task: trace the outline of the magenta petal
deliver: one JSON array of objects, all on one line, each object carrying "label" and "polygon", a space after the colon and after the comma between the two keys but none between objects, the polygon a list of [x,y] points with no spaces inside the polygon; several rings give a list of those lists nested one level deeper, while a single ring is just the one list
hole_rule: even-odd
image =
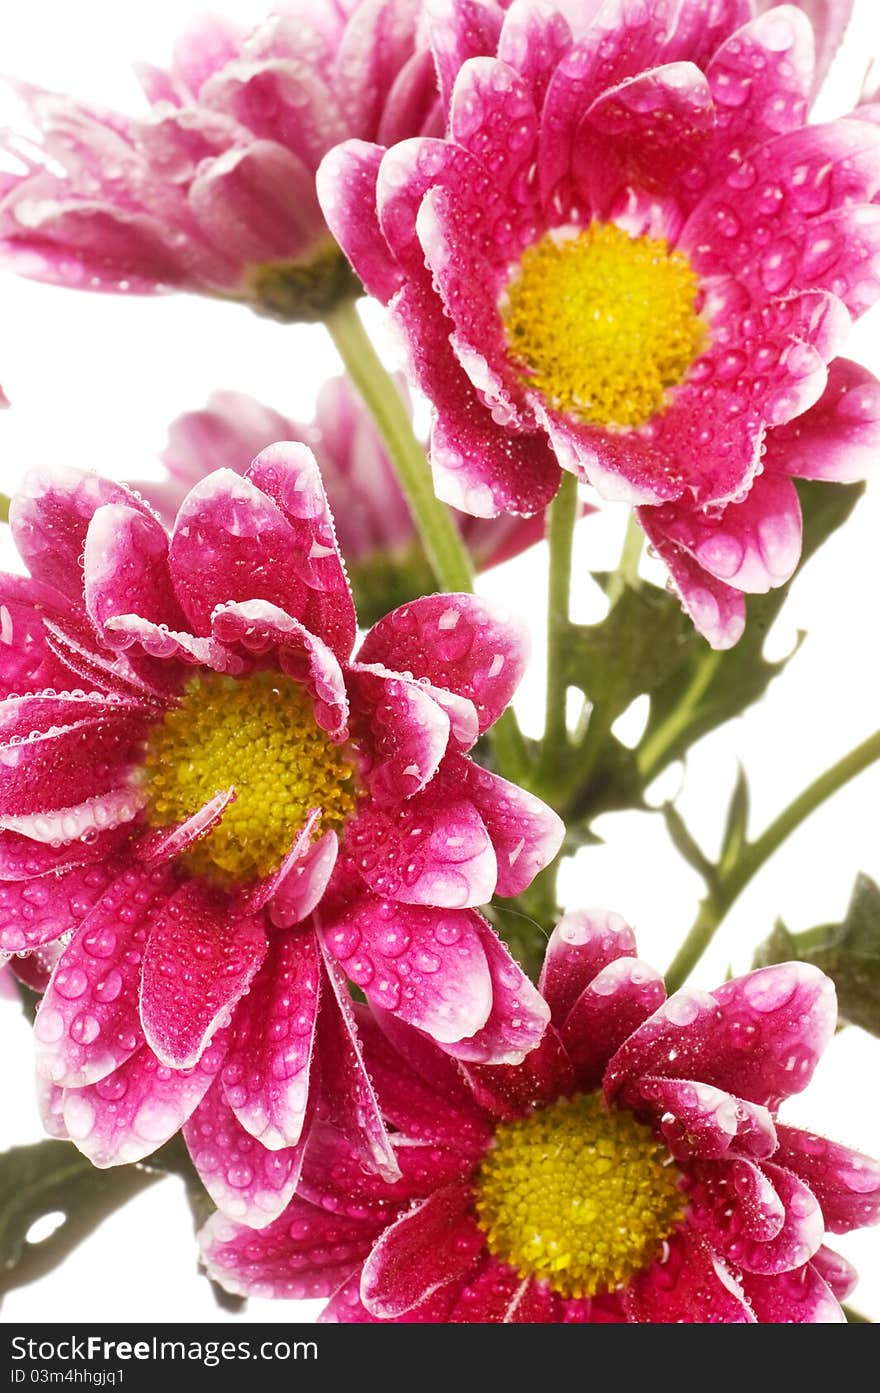
[{"label": "magenta petal", "polygon": [[638,1104],[640,1112],[646,1103],[656,1117],[658,1129],[675,1158],[683,1162],[695,1157],[715,1161],[730,1153],[742,1153],[756,1159],[765,1159],[776,1151],[777,1136],[772,1117],[766,1108],[749,1102],[706,1084],[683,1079],[645,1077],[640,1081],[639,1090],[643,1103]]},{"label": "magenta petal", "polygon": [[174,660],[182,664],[204,667],[220,673],[241,674],[245,665],[241,659],[212,638],[198,637],[184,631],[174,631],[132,614],[109,617],[105,623],[104,638],[107,644],[118,649],[128,649],[136,645],[149,659]]},{"label": "magenta petal", "polygon": [[366,885],[377,894],[409,904],[461,909],[483,904],[490,899],[497,881],[497,862],[490,838],[473,802],[429,786],[396,809],[384,809],[366,804],[347,828],[346,843],[359,873]]},{"label": "magenta petal", "polygon": [[323,911],[323,936],[328,949],[374,1005],[396,1014],[444,1045],[475,1034],[486,1022],[492,1006],[492,985],[481,933],[481,919],[473,910],[446,910],[401,904],[366,893]]},{"label": "magenta petal", "polygon": [[574,1093],[576,1085],[572,1066],[555,1028],[549,1024],[539,1044],[530,1051],[518,1066],[494,1066],[472,1063],[464,1065],[464,1071],[476,1102],[495,1118],[509,1118],[528,1115],[537,1102],[553,1102],[560,1096]]},{"label": "magenta petal", "polygon": [[624,957],[610,963],[600,970],[578,997],[565,1019],[560,1031],[562,1042],[573,1064],[578,1085],[583,1092],[591,1091],[600,1085],[608,1061],[618,1048],[665,1000],[665,989],[661,975],[648,964],[637,958]]},{"label": "magenta petal", "polygon": [[402,1207],[444,1185],[467,1182],[473,1169],[475,1159],[460,1148],[446,1148],[431,1142],[417,1142],[410,1138],[396,1138],[394,1148],[400,1171],[399,1178],[391,1183],[363,1165],[363,1160],[336,1130],[319,1121],[311,1131],[298,1193],[320,1207],[354,1218],[366,1218],[373,1215],[387,1222]]},{"label": "magenta petal", "polygon": [[10,508],[10,525],[17,548],[32,574],[70,598],[78,606],[82,605],[83,573],[80,561],[90,521],[97,510],[107,504],[121,504],[151,518],[150,510],[124,486],[97,475],[55,464],[51,471],[31,469]]},{"label": "magenta petal", "polygon": [[485,1240],[471,1215],[471,1191],[463,1186],[448,1186],[438,1190],[389,1227],[378,1241],[364,1266],[361,1291],[362,1301],[371,1314],[386,1319],[402,1315],[449,1283],[466,1277],[473,1267]]},{"label": "magenta petal", "polygon": [[83,560],[86,611],[101,634],[107,619],[133,613],[152,622],[175,629],[187,627],[176,599],[167,566],[168,537],[162,525],[153,518],[122,504],[107,504],[97,509],[89,524]]},{"label": "magenta petal", "polygon": [[313,701],[315,719],[334,741],[347,737],[349,711],[345,680],[337,658],[330,648],[300,623],[275,606],[262,600],[218,606],[212,617],[212,630],[216,638],[225,644],[236,643],[249,655],[260,657],[273,650],[282,672],[305,687]]},{"label": "magenta petal", "polygon": [[773,1158],[775,1162],[798,1175],[809,1187],[821,1206],[825,1228],[834,1233],[844,1233],[856,1228],[877,1223],[880,1218],[880,1163],[858,1152],[814,1134],[786,1126],[778,1125],[779,1148]]},{"label": "magenta petal", "polygon": [[747,149],[785,132],[804,125],[813,75],[813,42],[808,21],[792,4],[783,9],[775,8],[772,15],[761,15],[738,30],[720,46],[707,66],[706,72],[714,103],[717,131],[715,149],[719,160],[733,148]]},{"label": "magenta petal", "polygon": [[10,953],[29,951],[78,927],[99,900],[120,870],[120,864],[109,861],[105,864],[89,864],[62,869],[59,874],[41,874],[38,878],[17,880],[0,884],[0,951]]},{"label": "magenta petal", "polygon": [[755,1319],[730,1271],[720,1256],[713,1253],[709,1245],[691,1230],[686,1229],[669,1238],[663,1257],[645,1271],[635,1275],[622,1295],[629,1320],[640,1323],[754,1323]]},{"label": "magenta petal", "polygon": [[37,813],[16,815],[6,814],[0,816],[0,829],[21,834],[37,842],[54,845],[93,834],[112,830],[134,821],[143,805],[144,797],[141,791],[132,787],[125,787],[86,799],[74,806]]},{"label": "magenta petal", "polygon": [[[30,816],[48,815],[72,808],[101,794],[128,794],[131,771],[141,756],[144,723],[137,719],[118,717],[107,722],[85,719],[36,734],[26,740],[0,743],[0,811],[2,826],[19,831],[18,820]],[[82,832],[74,819],[65,832],[63,826],[58,840],[72,840]],[[133,800],[138,805],[141,800],[139,790],[132,790]]]},{"label": "magenta petal", "polygon": [[381,146],[358,140],[349,140],[331,150],[320,164],[316,177],[318,196],[328,225],[369,293],[384,303],[388,302],[403,282],[401,273],[378,226],[376,214],[376,186],[379,168],[385,151]]},{"label": "magenta petal", "polygon": [[685,609],[697,629],[714,649],[723,650],[733,647],[743,635],[746,620],[745,603],[741,593],[708,573],[685,549],[671,540],[654,515],[658,509],[643,507],[638,510],[639,521],[649,540],[669,570]]},{"label": "magenta petal", "polygon": [[361,663],[379,663],[392,670],[411,673],[470,700],[478,712],[481,732],[488,728],[507,707],[523,675],[528,655],[528,635],[519,620],[500,606],[473,595],[426,595],[393,611],[373,627],[366,636],[357,657]]},{"label": "magenta petal", "polygon": [[284,874],[273,891],[268,910],[271,921],[278,928],[288,928],[301,922],[316,909],[322,898],[336,864],[338,853],[338,837],[331,828],[302,854],[298,854],[299,842],[281,869]]},{"label": "magenta petal", "polygon": [[479,812],[495,850],[498,870],[495,893],[502,896],[517,896],[530,885],[537,874],[551,863],[561,846],[566,831],[562,820],[548,805],[532,794],[471,762],[451,758],[447,767],[458,787],[464,788]]},{"label": "magenta petal", "polygon": [[230,1010],[248,988],[266,953],[266,937],[261,919],[236,915],[235,908],[227,897],[196,880],[185,882],[153,916],[143,964],[140,1004],[141,1020],[148,1042],[161,1061],[176,1069],[187,1069],[197,1062],[218,1027],[227,1021]]},{"label": "magenta petal", "polygon": [[698,1079],[773,1109],[782,1099],[805,1088],[835,1026],[836,1008],[834,988],[829,979],[815,967],[799,962],[763,968],[724,984],[711,994],[685,989],[679,991],[623,1044],[609,1064],[605,1085],[609,1100],[620,1093],[624,1099],[638,1097],[638,1079],[646,1074],[662,1077]]},{"label": "magenta petal", "polygon": [[825,1246],[821,1246],[811,1260],[811,1265],[827,1284],[838,1301],[842,1301],[852,1292],[858,1281],[858,1272],[847,1259]]},{"label": "magenta petal", "polygon": [[813,1256],[822,1243],[825,1227],[819,1204],[809,1187],[793,1173],[774,1163],[763,1161],[761,1168],[781,1201],[785,1216],[782,1228],[766,1241],[752,1240],[747,1233],[731,1237],[724,1250],[740,1269],[767,1275],[787,1271],[800,1266]]},{"label": "magenta petal", "polygon": [[109,862],[131,835],[127,829],[114,829],[82,840],[57,846],[36,841],[15,832],[0,831],[0,882],[25,881],[45,877],[55,877],[72,868]]},{"label": "magenta petal", "polygon": [[742,1276],[743,1293],[759,1323],[799,1324],[804,1323],[846,1323],[846,1317],[834,1294],[813,1263],[808,1263],[802,1268],[769,1276],[746,1273]]},{"label": "magenta petal", "polygon": [[768,1244],[778,1237],[786,1225],[786,1209],[783,1200],[761,1168],[742,1158],[732,1158],[720,1164],[698,1164],[690,1168],[688,1176],[688,1199],[690,1216],[714,1247],[736,1263],[739,1253],[751,1245]]},{"label": "magenta petal", "polygon": [[471,1276],[461,1290],[449,1316],[450,1321],[457,1323],[496,1323],[500,1324],[549,1323],[563,1323],[565,1309],[563,1299],[549,1288],[547,1284],[519,1274],[508,1264],[495,1257],[487,1256],[479,1270]]},{"label": "magenta petal", "polygon": [[212,1216],[199,1234],[202,1257],[208,1276],[236,1295],[298,1299],[329,1295],[344,1281],[370,1251],[377,1231],[376,1221],[357,1221],[324,1212],[295,1196],[283,1214],[267,1227],[257,1232],[234,1223],[219,1213]]},{"label": "magenta petal", "polygon": [[[613,168],[612,157],[619,161],[623,177],[629,184],[654,189],[676,189],[680,173],[697,162],[715,129],[716,115],[706,77],[693,62],[679,61],[643,71],[605,90],[590,107],[579,130],[579,143],[584,145],[591,136],[603,161]],[[614,175],[610,191],[618,192]],[[600,178],[605,182],[609,177],[603,168]]]},{"label": "magenta petal", "polygon": [[367,1168],[392,1181],[399,1177],[399,1169],[364,1060],[350,994],[337,966],[324,950],[320,1006],[317,1030],[317,1048],[321,1082],[321,1116],[349,1142]]},{"label": "magenta petal", "polygon": [[276,1151],[296,1145],[302,1134],[310,1092],[313,1049],[319,1001],[319,956],[313,933],[306,930],[299,932],[281,932],[271,935],[266,958],[251,984],[248,994],[237,1008],[232,1039],[222,1073],[222,1084],[226,1099],[242,1126],[266,1148]]},{"label": "magenta petal", "polygon": [[880,381],[860,364],[838,356],[829,366],[827,386],[821,398],[807,412],[767,433],[765,467],[799,477],[846,483],[862,480],[875,468],[880,452]]},{"label": "magenta petal", "polygon": [[80,1087],[96,1083],[128,1059],[144,1041],[138,1016],[138,994],[144,945],[151,915],[166,896],[171,882],[166,873],[129,869],[116,880],[93,909],[62,954],[43,998],[35,1025],[37,1071],[63,1087]]},{"label": "magenta petal", "polygon": [[495,53],[504,16],[503,7],[489,0],[432,0],[430,36],[444,107],[448,108],[456,78],[463,64],[470,58]]},{"label": "magenta petal", "polygon": [[486,1024],[475,1033],[446,1046],[449,1053],[458,1059],[490,1065],[519,1065],[540,1042],[549,1021],[549,1007],[509,952],[507,948],[485,921],[475,916],[491,978],[492,1004]]},{"label": "magenta petal", "polygon": [[226,1043],[223,1034],[218,1034],[197,1065],[190,1069],[173,1070],[162,1064],[147,1046],[143,1046],[113,1073],[88,1088],[63,1090],[63,1117],[69,1136],[94,1165],[101,1168],[135,1162],[150,1154],[178,1131],[201,1100],[221,1065]]},{"label": "magenta petal", "polygon": [[381,666],[357,663],[348,670],[356,716],[356,728],[361,735],[361,748],[364,757],[360,773],[374,799],[380,804],[393,805],[424,788],[437,771],[450,739],[450,719],[425,688]]},{"label": "magenta petal", "polygon": [[299,1177],[305,1144],[304,1140],[294,1147],[270,1150],[243,1128],[226,1101],[218,1078],[184,1126],[184,1137],[195,1167],[209,1194],[222,1213],[254,1229],[262,1229],[282,1213],[293,1196]]},{"label": "magenta petal", "polygon": [[137,857],[150,866],[170,860],[189,847],[219,824],[226,809],[235,798],[234,787],[218,793],[189,818],[169,830],[155,829],[142,838],[136,849]]},{"label": "magenta petal", "polygon": [[635,934],[619,914],[600,909],[571,911],[561,919],[549,939],[538,987],[550,1006],[554,1023],[559,1027],[581,993],[604,967],[622,958],[634,958],[636,954]]},{"label": "magenta petal", "polygon": [[[531,90],[536,110],[541,111],[548,83],[555,68],[571,43],[571,30],[562,9],[548,7],[539,0],[517,0],[506,15],[498,42],[498,58],[517,70]],[[589,15],[585,6],[581,13],[585,20]]]},{"label": "magenta petal", "polygon": [[756,478],[744,500],[711,514],[675,503],[656,508],[651,515],[652,531],[662,530],[672,547],[684,549],[692,555],[698,566],[724,584],[749,593],[764,593],[785,583],[792,575],[800,558],[802,525],[799,499],[793,484],[785,477],[766,472]]}]

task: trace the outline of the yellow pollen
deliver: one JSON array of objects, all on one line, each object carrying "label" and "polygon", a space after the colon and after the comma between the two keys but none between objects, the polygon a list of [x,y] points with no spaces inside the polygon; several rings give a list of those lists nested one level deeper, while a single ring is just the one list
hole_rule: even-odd
[{"label": "yellow pollen", "polygon": [[313,807],[322,810],[318,833],[342,825],[355,808],[354,770],[343,748],[333,744],[315,721],[309,696],[290,679],[275,672],[262,671],[241,680],[215,674],[200,675],[188,683],[180,701],[151,732],[142,772],[150,824],[161,827],[185,821],[217,793],[234,786],[237,799],[227,807],[220,824],[183,854],[191,870],[224,883],[244,882],[268,874],[280,865]]},{"label": "yellow pollen", "polygon": [[699,283],[684,253],[669,251],[665,238],[631,237],[615,224],[594,222],[574,237],[550,233],[524,251],[518,275],[508,285],[502,309],[510,355],[528,385],[538,390],[552,407],[583,422],[619,428],[640,426],[667,406],[667,390],[679,384],[706,343],[706,326],[694,307]]},{"label": "yellow pollen", "polygon": [[669,1153],[630,1112],[607,1112],[597,1094],[587,1094],[561,1100],[521,1120],[500,1125],[476,1179],[478,1222],[486,1234],[489,1251],[516,1269],[520,1276],[544,1279],[562,1296],[582,1298],[613,1290],[651,1262],[684,1213],[679,1172],[669,1161]]}]

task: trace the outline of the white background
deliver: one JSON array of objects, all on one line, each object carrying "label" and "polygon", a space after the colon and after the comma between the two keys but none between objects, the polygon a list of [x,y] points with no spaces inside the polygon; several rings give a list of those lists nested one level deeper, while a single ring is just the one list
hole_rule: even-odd
[{"label": "white background", "polygon": [[[222,386],[247,391],[296,418],[307,417],[320,381],[339,366],[322,328],[279,327],[242,309],[186,296],[130,300],[64,291],[3,277],[0,328],[0,380],[14,406],[0,417],[0,491],[9,493],[27,465],[60,461],[128,478],[153,472],[169,421]],[[715,849],[739,759],[746,768],[752,792],[752,831],[759,831],[805,784],[880,724],[877,557],[880,534],[880,487],[875,483],[847,526],[799,578],[770,643],[776,655],[788,651],[799,628],[810,631],[804,646],[761,704],[697,745],[686,763],[665,775],[657,799],[681,792],[678,806],[709,853]],[[60,1320],[310,1320],[322,1303],[252,1301],[242,1317],[219,1313],[196,1267],[196,1252],[182,1190],[169,1180],[158,1185],[111,1219],[51,1275],[8,1297],[2,1311],[5,1322]],[[880,877],[880,767],[874,767],[815,815],[761,872],[730,915],[693,980],[709,989],[731,968],[742,972],[779,914],[793,931],[841,917],[858,870]],[[98,102],[138,110],[138,92],[127,65],[140,56],[162,64],[188,13],[181,0],[153,0],[149,6],[123,6],[116,0],[46,0],[2,8],[0,51],[4,71]],[[583,852],[564,868],[562,887],[567,906],[606,905],[623,913],[637,929],[642,955],[664,969],[694,914],[701,887],[668,844],[659,816],[623,813],[601,819],[605,845]],[[834,1039],[808,1091],[784,1107],[783,1117],[880,1156],[879,1042],[849,1028]],[[514,604],[533,628],[533,661],[517,702],[523,725],[536,735],[542,726],[544,546],[481,579],[480,590]],[[32,1100],[29,1033],[13,1002],[0,1002],[0,1146],[37,1141],[42,1132]],[[848,41],[822,97],[821,116],[841,114],[854,103],[869,55],[880,51],[880,17],[874,0],[861,0]],[[615,566],[625,519],[621,508],[610,508],[578,528],[574,617],[598,618],[602,609],[586,572]],[[876,1228],[835,1241],[863,1273],[852,1303],[880,1320],[880,1241]],[[880,372],[880,310],[875,310],[854,330],[849,353]],[[214,8],[251,21],[265,12],[255,0],[231,0]],[[370,305],[367,318],[381,340],[381,315]],[[635,739],[638,712],[629,721]]]}]

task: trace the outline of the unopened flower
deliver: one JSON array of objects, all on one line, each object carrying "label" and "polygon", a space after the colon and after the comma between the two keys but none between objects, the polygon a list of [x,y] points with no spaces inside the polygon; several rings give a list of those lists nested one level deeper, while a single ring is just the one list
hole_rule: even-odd
[{"label": "unopened flower", "polygon": [[[432,595],[392,612],[369,630],[354,659],[355,613],[314,457],[301,443],[264,449],[243,477],[223,469],[205,477],[182,501],[170,536],[144,502],[118,483],[72,470],[32,474],[11,507],[11,531],[31,575],[0,578],[0,952],[20,954],[65,936],[34,1027],[47,1116],[100,1165],[136,1159],[164,1141],[201,1105],[190,1142],[209,1187],[229,1148],[245,1150],[242,1131],[273,1152],[297,1146],[309,1108],[313,1042],[337,1124],[378,1163],[393,1168],[360,1060],[338,965],[375,1002],[467,1059],[520,1059],[542,1035],[547,1014],[542,1000],[475,909],[496,894],[517,895],[558,851],[563,827],[544,803],[473,763],[467,752],[507,704],[524,668],[524,634],[503,612],[472,595]],[[251,1157],[241,1188],[266,1186]],[[298,1157],[290,1155],[275,1173],[287,1185]],[[212,1194],[236,1186],[225,1169]]]},{"label": "unopened flower", "polygon": [[430,25],[448,117],[446,139],[411,139],[390,148],[353,139],[327,155],[317,181],[327,220],[369,291],[387,303],[409,348],[410,372],[435,406],[431,454],[437,495],[478,516],[539,510],[557,491],[560,466],[593,484],[603,496],[638,506],[640,523],[667,564],[697,627],[719,648],[736,642],[744,626],[743,592],[763,592],[788,580],[800,556],[802,518],[791,475],[844,481],[862,475],[880,446],[880,386],[870,373],[838,356],[850,322],[878,295],[880,131],[861,119],[804,125],[813,76],[813,40],[808,20],[790,5],[753,17],[747,0],[659,5],[650,0],[612,0],[600,7],[493,5],[434,0]]},{"label": "unopened flower", "polygon": [[140,120],[23,84],[16,84],[31,130],[6,137],[5,143],[25,172],[4,175],[0,203],[0,248],[5,264],[29,277],[76,288],[141,294],[175,288],[246,302],[259,311],[283,319],[318,319],[336,300],[357,290],[349,268],[330,237],[315,196],[314,174],[322,155],[349,135],[389,142],[433,128],[438,105],[432,59],[418,32],[419,0],[289,0],[250,34],[216,17],[195,21],[180,40],[168,72],[142,65],[139,73],[153,112]]},{"label": "unopened flower", "polygon": [[[326,381],[319,392],[313,421],[299,423],[243,394],[227,391],[214,393],[205,409],[183,414],[172,423],[162,460],[168,476],[160,481],[135,481],[133,486],[158,510],[162,519],[170,524],[187,491],[210,472],[222,466],[242,474],[261,449],[278,440],[304,441],[314,452],[334,516],[339,544],[351,577],[361,623],[369,623],[395,605],[432,590],[436,582],[417,539],[411,516],[379,432],[347,379],[340,377]],[[509,559],[540,539],[543,533],[543,518],[506,516],[488,521],[457,513],[456,520],[478,570]]]},{"label": "unopened flower", "polygon": [[541,984],[553,1017],[543,1041],[518,1067],[455,1066],[442,1052],[391,1018],[360,1016],[365,1055],[403,1173],[393,1184],[365,1171],[337,1131],[321,1124],[314,1133],[296,1197],[284,1215],[256,1237],[217,1215],[201,1235],[207,1271],[231,1291],[285,1297],[332,1295],[324,1320],[454,1322],[812,1323],[844,1320],[838,1303],[855,1281],[850,1265],[823,1245],[825,1230],[838,1234],[880,1219],[880,1166],[844,1147],[779,1122],[779,1102],[805,1088],[835,1025],[834,986],[819,970],[797,962],[755,971],[708,993],[685,989],[665,1000],[661,977],[635,955],[634,935],[617,915],[595,912],[566,915],[550,939]]}]

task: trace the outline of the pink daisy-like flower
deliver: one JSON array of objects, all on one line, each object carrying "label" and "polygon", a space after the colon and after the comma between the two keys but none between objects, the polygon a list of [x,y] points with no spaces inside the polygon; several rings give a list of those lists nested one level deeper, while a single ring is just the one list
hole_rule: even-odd
[{"label": "pink daisy-like flower", "polygon": [[[169,476],[158,482],[135,481],[133,486],[157,509],[164,522],[171,523],[187,491],[211,471],[222,466],[241,474],[261,450],[279,439],[301,441],[313,449],[334,516],[339,545],[353,579],[362,624],[373,619],[395,604],[433,589],[433,577],[416,540],[412,519],[380,434],[347,378],[339,377],[325,381],[318,395],[313,421],[300,424],[243,394],[227,391],[214,393],[205,409],[181,415],[170,427],[168,444],[161,458]],[[538,514],[526,519],[509,515],[488,521],[460,514],[455,519],[478,570],[494,566],[520,553],[543,536],[543,518]]]},{"label": "pink daisy-like flower", "polygon": [[387,302],[409,348],[411,374],[435,406],[431,456],[438,496],[480,516],[540,510],[557,491],[560,466],[591,482],[603,496],[637,505],[642,527],[666,562],[696,625],[717,648],[736,643],[745,623],[743,592],[762,592],[789,579],[800,555],[801,515],[791,476],[843,480],[862,476],[880,444],[880,385],[864,368],[838,357],[849,323],[878,295],[880,132],[862,119],[804,126],[813,73],[811,26],[799,10],[785,5],[753,18],[749,0],[720,0],[708,10],[702,0],[608,0],[599,8],[517,1],[505,12],[489,0],[434,0],[431,31],[449,123],[446,139],[410,139],[391,148],[353,139],[327,155],[318,173],[318,190],[328,222],[370,292]]},{"label": "pink daisy-like flower", "polygon": [[315,171],[322,156],[337,142],[351,136],[388,142],[433,129],[437,122],[437,89],[431,56],[418,31],[419,0],[289,0],[249,35],[228,21],[208,17],[194,22],[178,43],[169,72],[142,65],[138,71],[153,113],[136,120],[24,84],[16,84],[32,132],[6,136],[5,145],[25,171],[1,176],[0,252],[5,263],[25,276],[66,286],[102,291],[145,293],[174,288],[243,301],[280,319],[318,319],[335,300],[356,290],[349,268],[328,234],[315,194]]},{"label": "pink daisy-like flower", "polygon": [[221,1204],[225,1181],[211,1179],[230,1147],[287,1151],[298,1142],[310,1104],[311,1057],[319,1058],[337,1123],[387,1169],[394,1169],[364,1073],[339,966],[374,1001],[466,1059],[518,1060],[540,1039],[548,1015],[544,1003],[474,907],[498,895],[517,895],[559,850],[563,825],[544,803],[470,761],[468,751],[507,704],[524,668],[524,635],[509,617],[473,595],[431,595],[394,611],[369,630],[354,659],[355,613],[314,457],[301,443],[264,449],[243,477],[223,469],[204,478],[182,501],[170,537],[143,500],[119,484],[73,470],[32,474],[11,509],[11,532],[32,575],[0,577],[0,952],[20,955],[63,936],[64,946],[42,1001],[35,1028],[49,1129],[63,1128],[100,1166],[145,1155],[200,1109],[188,1135],[197,1164]]},{"label": "pink daisy-like flower", "polygon": [[363,1170],[342,1136],[326,1125],[315,1130],[296,1197],[284,1215],[257,1237],[217,1215],[201,1234],[208,1273],[233,1292],[285,1297],[333,1295],[323,1320],[453,1322],[813,1323],[844,1320],[839,1302],[856,1280],[849,1263],[822,1245],[826,1230],[838,1234],[880,1219],[880,1165],[843,1147],[777,1121],[779,1103],[806,1086],[835,1025],[834,986],[819,970],[797,962],[756,971],[707,993],[684,988],[665,1001],[662,980],[636,953],[634,936],[619,916],[596,911],[566,915],[550,939],[541,984],[553,1017],[543,1042],[517,1067],[458,1066],[420,1036],[387,1016],[359,1016],[366,1059],[403,1173],[393,1184]]}]

